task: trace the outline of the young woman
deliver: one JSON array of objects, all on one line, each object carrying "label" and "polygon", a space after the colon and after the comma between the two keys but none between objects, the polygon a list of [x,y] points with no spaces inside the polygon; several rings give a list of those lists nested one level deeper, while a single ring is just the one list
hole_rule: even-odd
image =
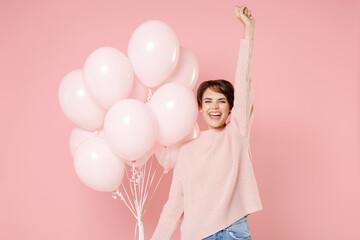
[{"label": "young woman", "polygon": [[[246,239],[251,239],[246,217],[250,214],[263,209],[258,190],[256,181],[251,162],[251,155],[249,143],[250,129],[254,117],[253,90],[250,75],[255,23],[250,10],[244,6],[236,8],[236,16],[245,26],[244,37],[240,42],[240,49],[235,78],[235,88],[226,80],[212,80],[204,82],[200,85],[197,94],[199,110],[208,126],[208,130],[201,132],[198,138],[184,144],[179,151],[177,163],[174,169],[172,182],[168,200],[164,206],[158,225],[151,240],[169,240],[182,218],[181,239],[187,240]],[[231,122],[225,123],[231,112]]]}]

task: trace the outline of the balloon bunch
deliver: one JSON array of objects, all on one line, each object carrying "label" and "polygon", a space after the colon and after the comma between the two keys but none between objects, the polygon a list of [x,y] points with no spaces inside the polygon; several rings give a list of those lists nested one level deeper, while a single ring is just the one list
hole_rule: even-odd
[{"label": "balloon bunch", "polygon": [[[128,57],[120,51],[111,47],[101,47],[92,52],[86,60],[83,69],[71,71],[61,81],[58,92],[59,102],[64,113],[76,127],[72,131],[70,137],[70,149],[74,159],[74,167],[77,175],[85,185],[95,190],[107,192],[112,192],[113,197],[122,199],[138,221],[139,233],[139,239],[143,239],[143,227],[141,221],[145,201],[148,197],[150,187],[153,182],[157,167],[153,167],[154,155],[164,170],[161,176],[175,166],[178,151],[181,144],[198,136],[199,129],[196,123],[197,115],[197,103],[192,90],[198,78],[198,63],[191,51],[179,45],[178,40],[173,30],[164,22],[156,20],[150,20],[138,26],[131,36],[128,47]],[[127,191],[123,183],[124,174],[126,175],[130,190]],[[119,192],[122,185],[125,195]]]}]

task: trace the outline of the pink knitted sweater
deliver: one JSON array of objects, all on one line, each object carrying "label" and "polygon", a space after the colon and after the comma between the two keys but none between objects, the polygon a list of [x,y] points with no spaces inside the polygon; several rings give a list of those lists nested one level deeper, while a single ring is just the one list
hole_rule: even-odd
[{"label": "pink knitted sweater", "polygon": [[253,90],[250,74],[253,44],[253,40],[241,39],[235,79],[235,95],[234,104],[231,114],[231,121],[222,129],[212,129],[201,132],[197,139],[187,142],[180,148],[176,165],[174,169],[168,200],[164,206],[156,229],[151,240],[169,240],[182,218],[181,233],[181,239],[188,240],[200,240],[213,234],[225,228],[246,215],[263,209],[251,161],[251,153],[249,144],[250,128],[254,117]]}]

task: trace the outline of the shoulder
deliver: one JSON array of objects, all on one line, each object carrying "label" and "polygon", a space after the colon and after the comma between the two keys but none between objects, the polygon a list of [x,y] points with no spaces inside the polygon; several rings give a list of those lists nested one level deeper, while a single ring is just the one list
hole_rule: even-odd
[{"label": "shoulder", "polygon": [[186,151],[186,149],[190,148],[195,145],[198,141],[200,136],[197,137],[197,138],[189,140],[183,143],[180,147],[180,151],[183,150],[181,151]]},{"label": "shoulder", "polygon": [[[178,161],[176,162],[184,162],[188,156],[196,149],[196,144],[198,140],[199,137],[197,137],[197,138],[189,140],[181,144],[178,149],[177,156]],[[187,157],[185,157],[186,155]]]}]

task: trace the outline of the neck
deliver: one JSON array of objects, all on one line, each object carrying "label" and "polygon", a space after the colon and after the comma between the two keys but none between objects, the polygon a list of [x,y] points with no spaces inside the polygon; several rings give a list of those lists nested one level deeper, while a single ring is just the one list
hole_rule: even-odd
[{"label": "neck", "polygon": [[226,123],[220,127],[214,128],[208,125],[208,130],[210,130],[214,129],[219,130],[223,129],[226,125]]}]

